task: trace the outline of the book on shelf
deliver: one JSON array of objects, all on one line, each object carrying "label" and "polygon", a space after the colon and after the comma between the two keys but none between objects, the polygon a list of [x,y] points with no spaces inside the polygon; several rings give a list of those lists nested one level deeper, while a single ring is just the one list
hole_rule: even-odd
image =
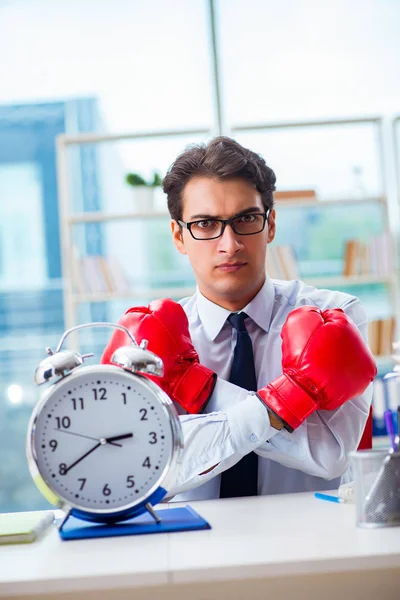
[{"label": "book on shelf", "polygon": [[280,190],[274,192],[274,197],[276,201],[294,200],[305,201],[313,200],[317,201],[317,197],[315,189],[301,189],[299,190]]},{"label": "book on shelf", "polygon": [[376,356],[389,356],[392,352],[392,346],[394,341],[396,324],[394,316],[389,318],[372,320],[368,322],[368,341],[371,352]]},{"label": "book on shelf", "polygon": [[268,245],[266,259],[266,269],[269,276],[274,279],[291,280],[300,278],[299,273],[296,255],[292,245],[284,245],[278,246],[272,245]]},{"label": "book on shelf", "polygon": [[371,237],[367,244],[357,239],[350,239],[345,242],[343,272],[343,276],[362,275],[373,275],[382,276],[391,275],[395,269],[394,254],[394,245],[392,236],[390,232],[386,231]]},{"label": "book on shelf", "polygon": [[383,375],[379,375],[374,379],[373,386],[373,396],[372,401],[374,418],[381,419],[383,422],[385,410],[391,410],[397,413],[398,401],[398,396],[400,389],[400,382],[395,378],[389,378],[385,380]]},{"label": "book on shelf", "polygon": [[73,275],[75,292],[79,294],[96,293],[125,293],[131,291],[131,285],[126,274],[115,256],[89,255],[77,257],[75,252],[73,264]]}]

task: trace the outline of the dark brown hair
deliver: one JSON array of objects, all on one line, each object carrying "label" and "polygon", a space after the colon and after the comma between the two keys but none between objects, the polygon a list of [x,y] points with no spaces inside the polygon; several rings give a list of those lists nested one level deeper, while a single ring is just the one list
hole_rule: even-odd
[{"label": "dark brown hair", "polygon": [[208,177],[223,180],[235,178],[241,178],[246,180],[254,186],[260,194],[266,211],[274,206],[273,193],[275,189],[276,178],[272,169],[268,167],[265,161],[261,156],[242,146],[232,138],[220,136],[213,139],[207,144],[194,144],[189,146],[180,154],[169,168],[167,173],[163,180],[163,190],[167,195],[168,209],[172,219],[177,220],[182,218],[182,193],[189,180],[196,176]]}]

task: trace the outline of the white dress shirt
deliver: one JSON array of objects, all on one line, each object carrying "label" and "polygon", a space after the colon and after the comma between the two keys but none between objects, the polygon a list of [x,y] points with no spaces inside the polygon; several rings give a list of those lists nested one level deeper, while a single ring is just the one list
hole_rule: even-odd
[{"label": "white dress shirt", "polygon": [[[193,343],[199,355],[200,363],[217,373],[218,377],[214,391],[204,415],[181,415],[185,449],[181,463],[167,498],[179,501],[219,498],[220,473],[236,463],[247,453],[254,450],[258,455],[258,495],[320,490],[337,488],[348,466],[348,452],[357,448],[367,419],[372,396],[372,383],[363,395],[355,398],[333,411],[317,410],[291,434],[284,429],[279,431],[271,426],[266,408],[254,393],[240,388],[228,382],[237,334],[227,320],[231,312],[207,300],[198,290],[195,295],[180,302],[187,315]],[[243,310],[247,313],[246,326],[252,340],[258,388],[262,388],[281,374],[281,329],[289,313],[300,305],[312,305],[323,309],[342,308],[357,326],[365,340],[367,340],[367,321],[365,313],[357,298],[341,292],[317,289],[298,281],[280,281],[267,278],[261,290]]]}]

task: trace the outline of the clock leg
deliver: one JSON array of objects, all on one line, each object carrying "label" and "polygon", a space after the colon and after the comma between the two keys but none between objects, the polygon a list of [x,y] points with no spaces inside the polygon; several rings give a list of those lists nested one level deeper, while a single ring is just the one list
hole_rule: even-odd
[{"label": "clock leg", "polygon": [[62,528],[68,519],[71,513],[71,508],[65,515],[63,519],[61,520],[57,526],[58,530],[61,531],[62,529]]},{"label": "clock leg", "polygon": [[162,522],[161,521],[161,519],[156,512],[153,507],[150,503],[146,503],[145,507],[147,510],[155,520],[158,523]]}]

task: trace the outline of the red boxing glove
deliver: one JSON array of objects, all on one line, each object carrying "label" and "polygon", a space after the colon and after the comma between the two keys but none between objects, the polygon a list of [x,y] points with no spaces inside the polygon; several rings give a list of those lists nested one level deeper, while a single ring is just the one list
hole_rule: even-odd
[{"label": "red boxing glove", "polygon": [[257,393],[260,398],[284,423],[286,429],[293,432],[314,410],[334,410],[349,400],[363,393],[375,376],[377,371],[373,356],[357,328],[350,320],[342,309],[329,309],[324,311],[312,306],[303,306],[291,311],[281,331],[282,345],[282,362],[283,374]]},{"label": "red boxing glove", "polygon": [[[165,391],[170,398],[179,404],[189,413],[201,413],[207,405],[213,391],[216,380],[216,374],[200,364],[198,355],[191,341],[187,317],[181,305],[169,299],[162,299],[151,302],[149,307],[134,307],[129,309],[120,320],[119,324],[127,328],[134,336],[138,344],[144,339],[148,340],[148,349],[162,359],[164,366],[164,375],[159,377],[142,374],[151,379]],[[119,330],[115,330],[101,358],[101,363],[111,363],[111,357],[116,349],[124,345],[131,345],[131,341],[126,334]]]}]

